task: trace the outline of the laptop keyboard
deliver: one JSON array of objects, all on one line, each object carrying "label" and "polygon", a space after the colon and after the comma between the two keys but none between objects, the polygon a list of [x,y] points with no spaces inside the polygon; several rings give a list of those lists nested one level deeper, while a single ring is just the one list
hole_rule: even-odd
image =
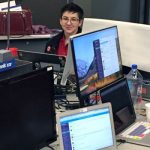
[{"label": "laptop keyboard", "polygon": [[143,139],[146,135],[150,133],[150,123],[146,122],[138,122],[136,123],[128,129],[121,134],[122,137],[129,138],[137,140],[139,140]]}]

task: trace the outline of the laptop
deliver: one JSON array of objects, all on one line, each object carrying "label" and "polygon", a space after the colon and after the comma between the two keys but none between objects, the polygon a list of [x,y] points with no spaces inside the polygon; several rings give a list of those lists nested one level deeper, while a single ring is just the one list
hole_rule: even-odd
[{"label": "laptop", "polygon": [[142,91],[142,98],[146,101],[150,101],[150,80],[143,80]]},{"label": "laptop", "polygon": [[117,149],[116,146],[116,141],[114,129],[113,119],[111,105],[110,103],[106,103],[104,104],[96,105],[78,109],[68,111],[58,114],[57,119],[58,128],[59,136],[60,149],[63,150],[97,150],[101,149],[108,150],[113,150]]},{"label": "laptop", "polygon": [[123,78],[118,81],[101,90],[100,92],[102,103],[105,103],[110,102],[112,106],[113,115],[114,121],[115,132],[117,136],[116,138],[119,139],[124,140],[127,142],[134,143],[146,146],[150,146],[150,123],[149,123],[145,121],[138,121],[138,118],[137,120],[136,116],[132,101],[126,78]]},{"label": "laptop", "polygon": [[33,69],[39,70],[37,69],[43,68],[47,66],[53,66],[55,72],[60,72],[62,68],[63,68],[65,63],[65,58],[66,60],[65,56],[57,56],[59,55],[45,53],[34,51],[18,50],[18,57],[20,60],[24,60],[31,61],[33,64]]}]

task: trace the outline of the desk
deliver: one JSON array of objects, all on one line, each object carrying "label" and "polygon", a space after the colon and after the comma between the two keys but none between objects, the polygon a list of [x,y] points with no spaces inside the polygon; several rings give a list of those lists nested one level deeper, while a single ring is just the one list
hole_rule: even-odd
[{"label": "desk", "polygon": [[[134,144],[128,143],[120,143],[122,144],[118,143],[117,142],[118,147],[117,145],[118,149],[119,150],[149,150],[150,148],[150,147],[142,146]],[[56,150],[61,150],[59,148],[58,141],[55,142],[51,144],[50,145]],[[137,119],[143,120],[144,119],[145,121],[145,117],[137,115]],[[50,148],[46,147],[45,147],[40,150],[52,150]],[[143,103],[144,106],[145,102],[145,100]]]},{"label": "desk", "polygon": [[[14,35],[16,36],[10,36],[10,47],[17,47],[19,49],[23,50],[36,51],[43,52],[45,48],[46,42],[47,42],[49,38],[53,37],[53,36],[57,34],[46,34],[44,35],[28,35],[22,36],[16,35],[18,36]],[[0,49],[5,49],[7,46],[7,36],[0,36]]]},{"label": "desk", "polygon": [[125,144],[121,144],[118,146],[118,150],[150,150],[150,147],[141,146],[133,144],[127,143],[123,143]]},{"label": "desk", "polygon": [[12,78],[16,76],[23,75],[23,74],[31,72],[33,70],[32,67],[32,62],[20,60],[16,59],[16,67],[14,68],[0,73],[0,80],[2,80]]},{"label": "desk", "polygon": [[[124,144],[120,144],[118,147],[118,150],[150,150],[150,147],[141,146],[133,144],[127,143],[122,143]],[[56,150],[60,150],[58,145],[55,144],[57,143],[53,144],[52,143],[52,147]],[[50,148],[46,147],[43,148],[39,150],[52,150]]]}]

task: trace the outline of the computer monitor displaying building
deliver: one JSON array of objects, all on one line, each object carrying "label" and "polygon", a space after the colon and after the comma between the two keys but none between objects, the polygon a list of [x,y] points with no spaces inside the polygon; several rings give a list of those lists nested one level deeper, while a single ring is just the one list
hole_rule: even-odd
[{"label": "computer monitor displaying building", "polygon": [[113,26],[113,27],[106,28],[101,30],[92,31],[92,32],[83,33],[73,36],[70,38],[71,42],[72,55],[74,64],[74,68],[76,76],[77,88],[77,93],[80,100],[81,106],[85,106],[86,105],[84,100],[92,93],[100,89],[122,77],[122,67],[120,50],[119,43],[118,35],[117,26]]},{"label": "computer monitor displaying building", "polygon": [[0,140],[1,138],[0,147],[1,150],[11,150],[9,149],[16,150],[38,150],[43,147],[50,143],[55,141],[57,137],[56,132],[55,108],[54,103],[53,72],[50,66],[49,68],[45,68],[38,70],[22,75],[13,78],[7,79],[0,81],[0,96],[1,94],[0,103],[1,101],[0,110]]}]

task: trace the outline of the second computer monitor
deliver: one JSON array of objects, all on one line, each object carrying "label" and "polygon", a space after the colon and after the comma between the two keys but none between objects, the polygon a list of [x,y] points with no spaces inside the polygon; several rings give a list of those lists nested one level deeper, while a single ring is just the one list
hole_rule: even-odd
[{"label": "second computer monitor", "polygon": [[1,101],[0,110],[0,140],[1,138],[0,146],[0,150],[36,150],[40,149],[57,140],[56,127],[54,97],[54,85],[53,72],[52,67],[47,67],[49,68],[44,68],[21,75],[11,78],[0,81],[0,96],[1,94],[0,103]]},{"label": "second computer monitor", "polygon": [[18,50],[18,57],[20,60],[24,60],[31,61],[33,64],[33,69],[37,70],[38,69],[48,66],[53,66],[54,70],[55,71],[60,72],[64,66],[65,62],[65,58],[66,60],[65,56],[60,56],[53,54],[43,53],[35,51],[34,51]]},{"label": "second computer monitor", "polygon": [[117,26],[113,26],[113,27],[106,28],[101,30],[97,30],[92,32],[84,33],[79,34],[71,37],[71,46],[74,65],[75,74],[76,74],[77,87],[78,95],[82,106],[86,105],[84,99],[92,93],[98,90],[122,77],[122,67],[120,49],[118,35]]}]

